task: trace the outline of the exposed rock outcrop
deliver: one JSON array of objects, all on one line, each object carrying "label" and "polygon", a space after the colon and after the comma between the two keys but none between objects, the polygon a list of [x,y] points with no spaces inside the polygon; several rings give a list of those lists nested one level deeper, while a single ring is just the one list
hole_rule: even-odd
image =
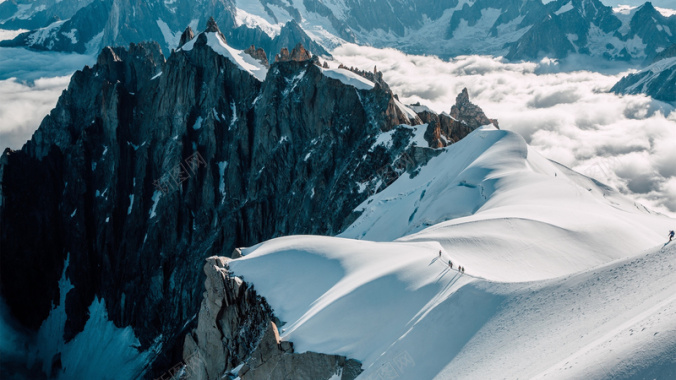
[{"label": "exposed rock outcrop", "polygon": [[214,33],[218,34],[224,43],[228,43],[226,38],[221,31],[218,25],[213,17],[210,17],[207,21],[206,28],[204,32],[207,33]]},{"label": "exposed rock outcrop", "polygon": [[180,38],[178,47],[182,47],[186,43],[191,40],[195,37],[194,32],[190,26],[188,26],[184,31],[181,36]]},{"label": "exposed rock outcrop", "polygon": [[182,379],[191,380],[217,380],[229,373],[236,367],[242,365],[237,374],[243,380],[282,380],[286,379],[303,380],[328,380],[338,373],[341,380],[353,380],[362,372],[359,362],[339,356],[310,352],[295,354],[292,342],[281,341],[272,311],[265,300],[256,294],[255,290],[240,279],[229,275],[228,268],[228,258],[212,257],[207,260],[204,269],[206,275],[204,296],[198,319],[198,325],[190,334],[186,335],[183,356],[186,367]]},{"label": "exposed rock outcrop", "polygon": [[243,51],[247,54],[256,59],[260,61],[264,66],[269,67],[269,64],[267,56],[265,52],[262,48],[257,48],[253,45],[250,46],[250,47]]},{"label": "exposed rock outcrop", "polygon": [[365,78],[377,84],[387,91],[392,92],[389,86],[384,80],[382,72],[378,72],[377,67],[374,67],[373,71],[361,70],[357,68],[352,67],[348,67],[340,63],[339,68],[348,70]]},{"label": "exposed rock outcrop", "polygon": [[300,62],[306,61],[312,59],[311,54],[304,48],[302,44],[297,44],[293,49],[291,53],[285,47],[281,49],[280,53],[275,56],[275,62],[287,62],[291,61]]},{"label": "exposed rock outcrop", "polygon": [[450,114],[451,117],[468,125],[472,130],[482,126],[492,124],[496,127],[499,127],[496,120],[487,118],[482,109],[476,105],[470,102],[467,88],[464,88],[460,94],[456,98],[456,104],[452,106]]},{"label": "exposed rock outcrop", "polygon": [[240,279],[229,275],[227,264],[228,258],[210,257],[203,268],[206,278],[204,285],[205,290],[201,305],[196,329],[186,336],[183,348],[183,358],[190,367],[190,379],[219,379],[250,356],[265,333],[265,326],[271,321],[272,311],[265,301],[257,295],[255,291]]},{"label": "exposed rock outcrop", "polygon": [[288,379],[303,380],[327,380],[332,379],[353,380],[362,372],[361,365],[358,361],[341,356],[324,354],[312,352],[294,353],[292,342],[281,341],[275,324],[271,320],[258,347],[254,352],[249,360],[238,373],[239,377],[243,380],[284,380]]},{"label": "exposed rock outcrop", "polygon": [[438,148],[444,147],[458,141],[477,128],[486,125],[493,125],[497,128],[500,128],[497,120],[487,118],[482,109],[470,102],[467,89],[464,89],[456,98],[456,104],[451,107],[450,115],[445,113],[437,114],[425,107],[413,105],[412,107],[424,123],[429,124],[425,134],[425,138],[429,143],[431,147]]}]

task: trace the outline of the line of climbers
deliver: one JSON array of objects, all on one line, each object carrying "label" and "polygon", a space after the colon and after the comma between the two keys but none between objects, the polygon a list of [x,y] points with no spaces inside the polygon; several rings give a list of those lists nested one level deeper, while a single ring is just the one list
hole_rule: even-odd
[{"label": "line of climbers", "polygon": [[[462,266],[458,266],[457,269],[458,272],[463,273],[465,272],[465,268]],[[453,269],[453,264],[451,260],[449,258],[448,262],[448,266],[449,264],[450,269]],[[440,249],[439,253],[439,257],[440,259],[442,255],[442,251]]]}]

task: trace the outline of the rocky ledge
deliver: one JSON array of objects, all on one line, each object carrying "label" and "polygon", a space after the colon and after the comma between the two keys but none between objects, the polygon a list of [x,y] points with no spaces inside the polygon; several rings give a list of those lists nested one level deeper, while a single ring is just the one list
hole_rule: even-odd
[{"label": "rocky ledge", "polygon": [[242,380],[325,380],[338,378],[342,380],[353,380],[362,372],[361,363],[341,356],[311,352],[295,353],[292,341],[281,341],[277,326],[279,322],[267,302],[256,293],[255,289],[239,278],[231,275],[228,269],[229,258],[213,256],[207,259],[203,270],[206,275],[204,296],[199,314],[197,327],[186,335],[183,351],[184,365],[177,369],[177,378],[188,380],[203,380],[220,379],[237,376]]}]

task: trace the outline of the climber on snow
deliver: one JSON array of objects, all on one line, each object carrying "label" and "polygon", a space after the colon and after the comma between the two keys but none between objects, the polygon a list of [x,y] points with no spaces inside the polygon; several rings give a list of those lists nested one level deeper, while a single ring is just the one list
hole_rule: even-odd
[{"label": "climber on snow", "polygon": [[672,229],[669,233],[669,241],[670,243],[673,239],[675,235],[674,229],[673,231]]}]

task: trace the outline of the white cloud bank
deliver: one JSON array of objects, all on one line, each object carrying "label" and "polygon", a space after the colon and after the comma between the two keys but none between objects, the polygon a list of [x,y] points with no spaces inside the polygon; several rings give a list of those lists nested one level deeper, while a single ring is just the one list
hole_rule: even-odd
[{"label": "white cloud bank", "polygon": [[381,71],[394,92],[406,103],[420,102],[439,112],[449,110],[461,88],[467,87],[472,101],[484,109],[488,116],[499,120],[501,128],[518,132],[535,148],[547,157],[612,186],[639,202],[657,211],[676,216],[676,113],[673,106],[642,96],[618,96],[607,92],[622,76],[583,71],[537,74],[549,70],[557,64],[547,60],[540,63],[505,63],[499,58],[483,56],[464,56],[446,62],[434,57],[410,56],[395,50],[344,45],[333,52],[334,57],[341,63],[363,69],[372,69],[374,65]]},{"label": "white cloud bank", "polygon": [[91,55],[71,54],[48,52],[39,52],[18,48],[0,48],[0,149],[3,150],[7,147],[19,150],[37,128],[42,120],[56,104],[59,96],[67,86],[73,72],[95,62],[95,57]]},{"label": "white cloud bank", "polygon": [[22,81],[32,81],[40,78],[70,75],[75,71],[81,69],[86,65],[93,65],[96,60],[96,56],[71,53],[66,53],[33,51],[21,48],[0,48],[0,80],[12,78],[16,78]]},{"label": "white cloud bank", "polygon": [[0,140],[3,150],[7,147],[14,149],[20,149],[38,127],[42,120],[55,106],[59,96],[69,83],[70,75],[59,77],[38,79],[32,84],[25,84],[14,79],[0,80]]}]

